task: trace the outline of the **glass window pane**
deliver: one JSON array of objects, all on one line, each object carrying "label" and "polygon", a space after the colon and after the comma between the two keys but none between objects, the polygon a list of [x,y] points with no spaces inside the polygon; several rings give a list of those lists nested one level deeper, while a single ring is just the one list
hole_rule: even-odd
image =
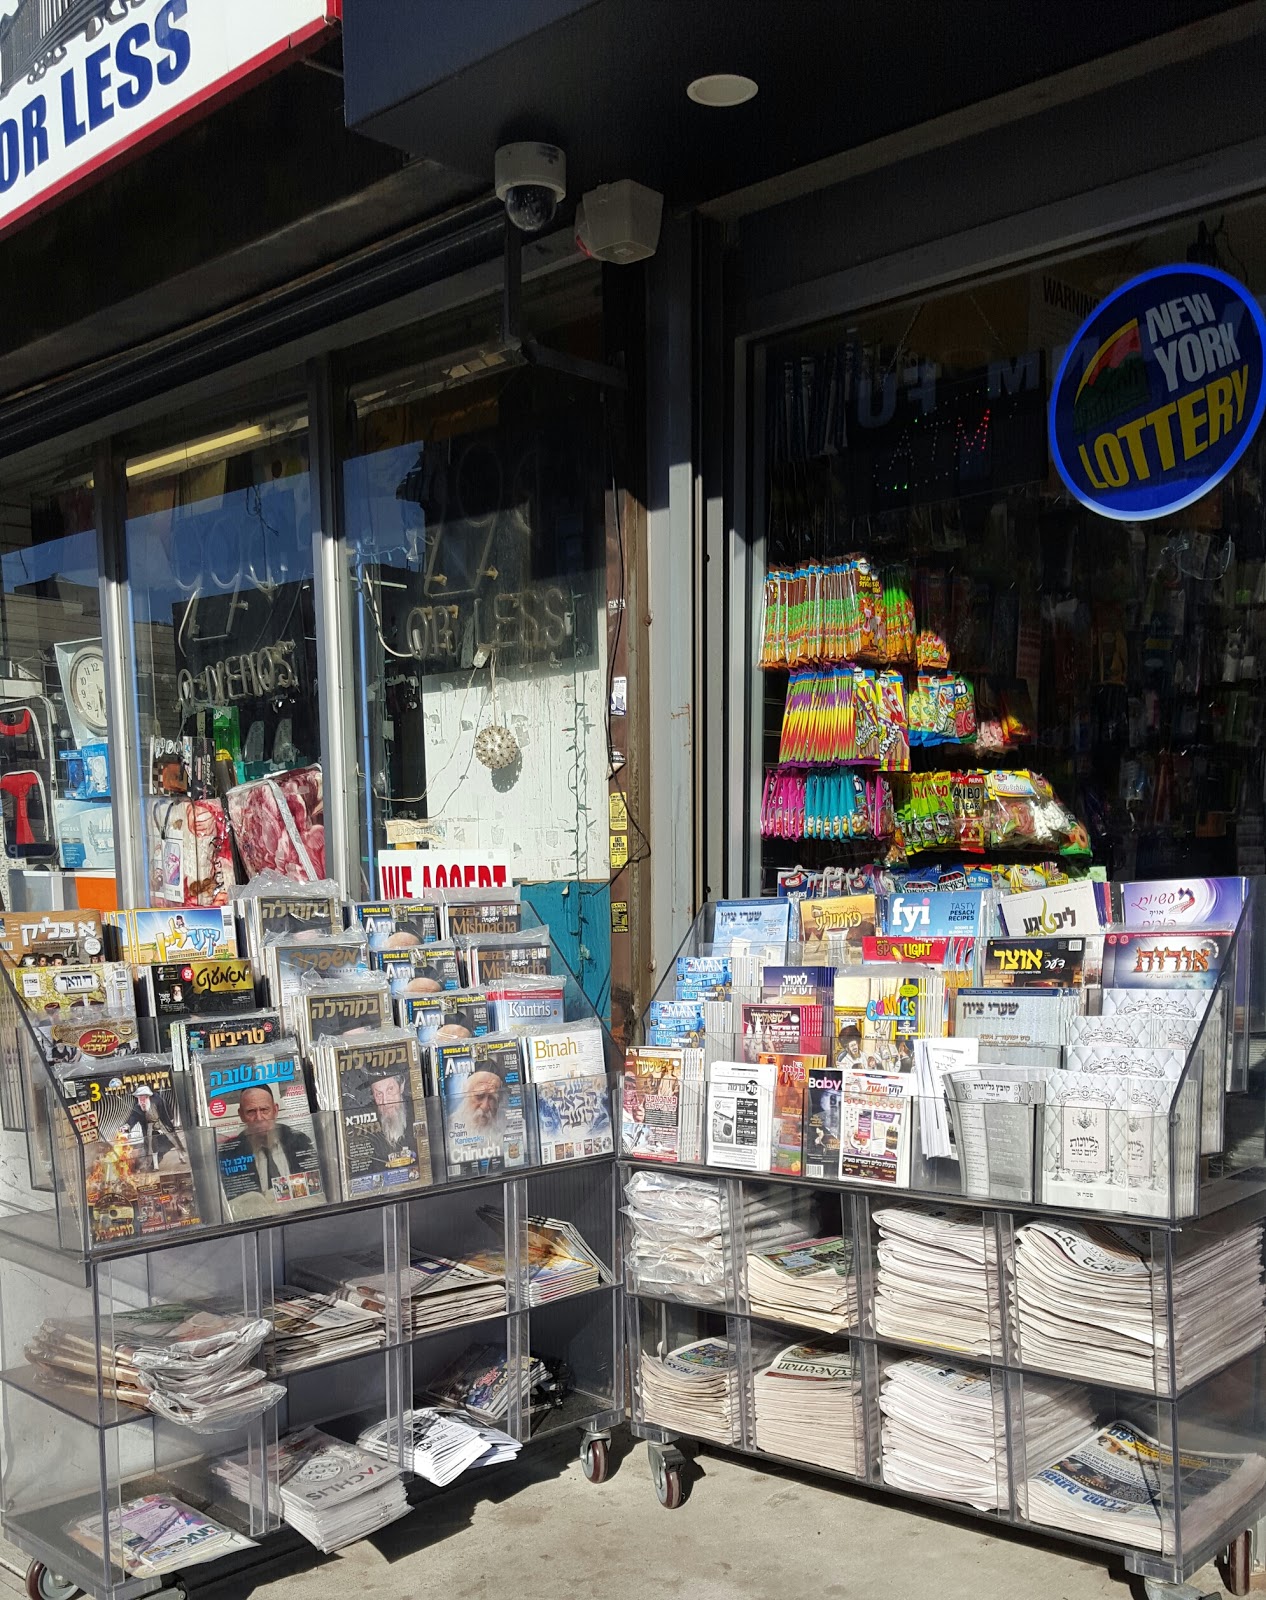
[{"label": "glass window pane", "polygon": [[[238,784],[320,764],[320,740],[307,411],[299,407],[131,453],[127,462],[127,551],[137,668],[137,722],[150,897],[156,903],[223,904],[234,874],[224,797]],[[251,838],[255,868],[292,849],[292,835],[285,827],[276,839]],[[321,850],[317,870],[325,870],[318,799],[306,812],[305,843]]]},{"label": "glass window pane", "polygon": [[[357,394],[354,444],[344,468],[345,517],[354,592],[354,655],[363,708],[358,759],[366,892],[379,892],[374,863],[383,846],[433,845],[436,863],[499,855],[518,881],[607,880],[605,463],[612,455],[602,391],[591,382],[532,367],[489,335],[474,341],[475,318],[464,339],[407,371],[367,382]],[[600,356],[592,322],[576,316],[569,326],[553,330],[553,344]]]},{"label": "glass window pane", "polygon": [[85,467],[56,481],[6,486],[0,493],[0,807],[3,816],[2,891],[5,905],[18,909],[66,906],[107,907],[114,905],[114,836],[110,798],[105,679],[100,612],[98,552],[91,471]]},{"label": "glass window pane", "polygon": [[[1084,318],[1113,291],[1149,269],[1186,262],[1220,266],[1260,298],[1266,286],[1266,207],[1256,201],[1067,258],[801,330],[766,346],[762,428],[754,442],[763,467],[764,503],[759,515],[768,579],[753,687],[763,733],[751,775],[748,814],[761,830],[761,889],[772,893],[782,874],[840,868],[867,882],[870,862],[916,871],[921,884],[987,859],[1027,885],[1097,862],[1115,879],[1259,873],[1264,865],[1262,664],[1266,657],[1265,429],[1226,477],[1192,504],[1144,522],[1109,519],[1080,505],[1057,474],[1046,439],[1051,383]],[[1114,451],[1134,425],[1140,357],[1126,336],[1095,374],[1080,353],[1089,415],[1102,407]],[[800,719],[808,703],[826,707],[819,723]],[[874,719],[876,672],[885,697]]]}]

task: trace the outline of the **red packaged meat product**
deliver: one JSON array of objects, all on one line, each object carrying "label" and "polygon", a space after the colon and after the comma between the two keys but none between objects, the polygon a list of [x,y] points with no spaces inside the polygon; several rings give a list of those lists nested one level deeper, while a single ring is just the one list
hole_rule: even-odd
[{"label": "red packaged meat product", "polygon": [[270,869],[300,881],[318,881],[325,877],[322,769],[315,765],[240,785],[229,791],[227,798],[229,814],[241,859],[251,877]]}]

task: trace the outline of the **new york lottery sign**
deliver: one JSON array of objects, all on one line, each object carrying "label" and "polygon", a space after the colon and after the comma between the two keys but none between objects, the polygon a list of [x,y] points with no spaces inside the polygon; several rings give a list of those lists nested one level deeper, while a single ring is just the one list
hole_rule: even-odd
[{"label": "new york lottery sign", "polygon": [[65,198],[115,164],[171,133],[181,122],[203,114],[282,64],[288,55],[315,46],[340,17],[342,0],[0,0],[0,231]]},{"label": "new york lottery sign", "polygon": [[1266,323],[1254,294],[1225,273],[1212,267],[1187,264],[1154,270],[1128,282],[1101,303],[1081,327],[1063,359],[1053,386],[1048,422],[1051,451],[1058,473],[1079,501],[1105,517],[1128,521],[1158,518],[1177,511],[1203,496],[1231,471],[1253,439],[1266,405],[1263,375]]}]

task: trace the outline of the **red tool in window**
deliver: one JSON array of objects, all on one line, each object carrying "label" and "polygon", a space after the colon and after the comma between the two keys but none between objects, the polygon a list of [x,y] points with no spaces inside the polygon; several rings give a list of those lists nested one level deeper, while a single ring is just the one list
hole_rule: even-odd
[{"label": "red tool in window", "polygon": [[32,741],[38,755],[42,758],[44,754],[44,742],[38,719],[29,706],[19,706],[0,712],[0,759],[4,758],[4,746],[2,741],[11,740]]},{"label": "red tool in window", "polygon": [[[14,771],[0,776],[0,792],[11,799],[14,820],[13,843],[18,848],[42,845],[47,842],[47,826],[48,810],[43,778],[37,771]],[[39,808],[36,819],[45,835],[38,839],[32,826],[31,799],[33,790],[38,793]]]}]

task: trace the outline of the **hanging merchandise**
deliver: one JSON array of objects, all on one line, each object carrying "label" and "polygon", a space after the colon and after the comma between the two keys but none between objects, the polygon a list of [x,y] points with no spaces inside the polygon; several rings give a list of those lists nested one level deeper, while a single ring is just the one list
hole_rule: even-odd
[{"label": "hanging merchandise", "polygon": [[881,838],[892,834],[894,823],[891,790],[883,776],[844,770],[808,773],[774,768],[766,776],[762,799],[761,830],[763,838],[844,840]]},{"label": "hanging merchandise", "polygon": [[949,743],[965,743],[975,740],[977,729],[974,689],[970,681],[958,675],[943,676],[920,672],[909,700],[909,732],[911,745],[926,747]]},{"label": "hanging merchandise", "polygon": [[903,771],[909,769],[909,746],[904,681],[899,671],[878,672],[855,665],[823,671],[806,670],[793,673],[788,689],[779,754],[779,764],[834,765],[855,762],[888,771]]},{"label": "hanging merchandise", "polygon": [[1084,828],[1058,799],[1044,776],[1029,771],[961,772],[940,771],[910,774],[901,780],[903,796],[896,808],[897,837],[893,851],[898,855],[928,850],[958,849],[973,855],[989,849],[1089,854],[1089,845]]},{"label": "hanging merchandise", "polygon": [[272,868],[300,881],[317,881],[325,876],[325,845],[322,767],[313,766],[240,785],[227,792],[227,808],[239,854],[249,877]]},{"label": "hanging merchandise", "polygon": [[498,720],[497,700],[496,657],[494,652],[490,659],[490,705],[492,721],[479,731],[474,742],[474,753],[477,760],[492,772],[512,768],[521,758],[521,748],[518,739],[510,729]]}]

